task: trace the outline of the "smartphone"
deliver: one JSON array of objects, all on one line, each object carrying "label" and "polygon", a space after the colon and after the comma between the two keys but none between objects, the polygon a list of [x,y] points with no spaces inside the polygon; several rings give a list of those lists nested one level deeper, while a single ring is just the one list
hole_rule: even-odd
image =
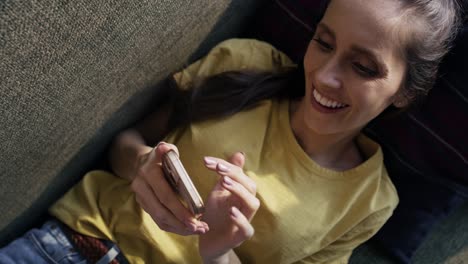
[{"label": "smartphone", "polygon": [[182,164],[177,154],[174,150],[170,150],[162,156],[162,165],[165,177],[172,187],[179,195],[186,206],[193,214],[193,215],[197,216],[203,213],[205,208],[201,197],[200,196],[188,174]]}]

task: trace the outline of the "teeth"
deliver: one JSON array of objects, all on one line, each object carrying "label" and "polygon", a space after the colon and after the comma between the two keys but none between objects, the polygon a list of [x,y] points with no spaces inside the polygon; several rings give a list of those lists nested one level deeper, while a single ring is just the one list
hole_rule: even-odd
[{"label": "teeth", "polygon": [[321,97],[320,101],[319,101],[322,105],[326,106],[327,105],[327,101],[328,101],[325,97]]},{"label": "teeth", "polygon": [[323,96],[315,89],[314,88],[313,95],[317,102],[326,107],[333,108],[341,108],[347,106],[347,105],[340,103],[336,101],[331,100]]},{"label": "teeth", "polygon": [[315,89],[314,92],[314,96],[317,100],[319,103],[322,97],[318,92],[317,93]]}]

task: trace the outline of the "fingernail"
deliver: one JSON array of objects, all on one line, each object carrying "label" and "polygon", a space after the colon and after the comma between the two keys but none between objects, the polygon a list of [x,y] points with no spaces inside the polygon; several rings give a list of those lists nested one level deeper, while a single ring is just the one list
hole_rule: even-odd
[{"label": "fingernail", "polygon": [[206,157],[204,157],[204,161],[206,165],[213,165],[217,162],[216,161],[210,158]]},{"label": "fingernail", "polygon": [[228,176],[224,176],[223,179],[224,183],[228,185],[232,185],[233,182],[232,181]]},{"label": "fingernail", "polygon": [[246,156],[245,152],[241,151],[238,151],[245,157]]},{"label": "fingernail", "polygon": [[229,168],[226,166],[220,163],[218,163],[218,167],[219,171],[224,172],[229,172]]}]

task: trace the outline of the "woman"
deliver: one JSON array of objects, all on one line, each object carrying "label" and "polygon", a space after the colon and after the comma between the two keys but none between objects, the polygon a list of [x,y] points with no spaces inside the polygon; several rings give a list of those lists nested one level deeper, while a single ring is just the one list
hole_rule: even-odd
[{"label": "woman", "polygon": [[[131,262],[230,263],[242,262],[253,263],[346,263],[353,249],[376,233],[390,216],[398,201],[397,194],[383,166],[383,158],[379,145],[359,133],[365,125],[389,107],[405,108],[420,95],[428,91],[434,80],[437,66],[445,52],[457,26],[456,2],[445,0],[412,1],[408,0],[332,0],[318,26],[304,58],[303,69],[291,70],[286,59],[269,46],[252,41],[233,41],[222,44],[203,60],[175,77],[181,87],[193,86],[179,79],[197,73],[208,72],[213,60],[240,47],[259,46],[247,56],[256,56],[259,51],[270,55],[271,62],[281,61],[279,71],[273,74],[224,73],[208,79],[200,85],[185,92],[139,125],[120,134],[114,142],[111,152],[111,162],[114,173],[125,180],[103,172],[92,172],[50,209],[50,213],[71,229],[71,240],[80,235],[112,240]],[[207,210],[200,218],[191,215],[165,180],[160,164],[162,155],[171,149],[180,151],[182,161],[205,200]],[[10,257],[25,249],[21,238],[0,251],[0,260]],[[118,248],[113,245],[102,260],[110,260],[117,254]],[[190,109],[179,105],[186,94],[192,99]],[[150,148],[164,136],[164,142]],[[76,261],[82,256],[74,255]]]}]

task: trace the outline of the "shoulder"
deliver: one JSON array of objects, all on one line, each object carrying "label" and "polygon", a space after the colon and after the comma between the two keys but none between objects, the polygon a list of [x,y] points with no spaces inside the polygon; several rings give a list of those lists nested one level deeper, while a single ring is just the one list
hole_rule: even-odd
[{"label": "shoulder", "polygon": [[266,42],[253,39],[243,39],[236,38],[232,39],[226,40],[213,47],[209,53],[205,56],[204,60],[224,65],[227,70],[236,70],[254,68],[252,69],[275,70],[283,67],[294,66],[294,63],[282,52],[270,44]]},{"label": "shoulder", "polygon": [[240,66],[262,67],[268,70],[271,70],[278,67],[290,66],[294,65],[290,59],[283,53],[270,44],[266,42],[253,39],[230,39],[222,42],[215,46],[209,54],[221,54],[232,61],[232,63],[239,62],[245,63],[242,65],[237,65]]},{"label": "shoulder", "polygon": [[180,87],[184,88],[189,86],[196,79],[209,77],[223,72],[232,71],[248,70],[261,71],[268,71],[273,72],[282,70],[286,68],[296,67],[296,65],[291,61],[287,55],[277,49],[269,43],[253,39],[230,39],[222,42],[213,47],[204,57],[196,61],[183,70],[175,74],[174,77]]}]

